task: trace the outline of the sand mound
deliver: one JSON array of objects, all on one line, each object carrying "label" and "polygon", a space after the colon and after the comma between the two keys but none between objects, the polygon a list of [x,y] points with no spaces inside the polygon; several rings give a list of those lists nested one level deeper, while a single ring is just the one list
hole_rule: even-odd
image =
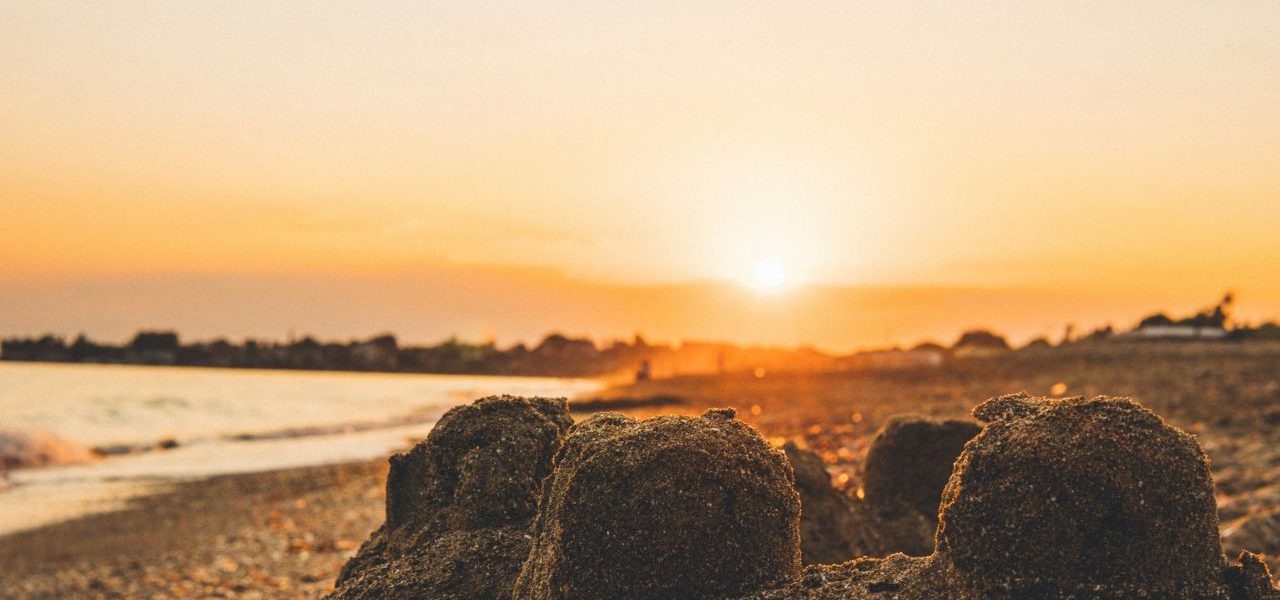
[{"label": "sand mound", "polygon": [[974,410],[974,415],[990,424],[966,446],[945,489],[935,551],[930,557],[912,558],[899,555],[808,569],[800,580],[750,597],[757,599],[861,599],[892,597],[900,600],[953,599],[1098,599],[1145,598],[1250,600],[1279,598],[1264,564],[1254,555],[1244,554],[1239,562],[1226,561],[1219,546],[1213,490],[1205,457],[1194,439],[1130,400],[1112,398],[1049,400],[1018,395],[992,399]]},{"label": "sand mound", "polygon": [[46,431],[38,429],[23,430],[15,429],[0,429],[0,471],[10,469],[38,467],[86,462],[95,458],[90,450]]},{"label": "sand mound", "polygon": [[528,600],[722,598],[790,580],[799,574],[800,560],[798,525],[800,506],[793,484],[792,469],[782,453],[769,446],[755,430],[735,419],[732,410],[712,410],[698,418],[664,416],[641,421],[606,412],[573,427],[558,457],[555,472],[548,482],[534,530],[534,546],[516,585],[514,598]]},{"label": "sand mound", "polygon": [[895,554],[885,558],[862,558],[835,565],[816,565],[807,567],[801,577],[781,587],[762,591],[743,597],[738,600],[969,600],[962,596],[954,596],[948,588],[937,566],[929,557],[909,557],[902,554]]},{"label": "sand mound", "polygon": [[864,500],[854,500],[833,489],[821,458],[789,442],[783,447],[795,471],[796,485],[801,497],[802,513],[800,525],[804,564],[838,563],[860,556],[883,556],[897,552],[924,557],[932,552],[940,498],[955,461],[968,441],[982,429],[974,422],[954,420],[940,420],[908,415],[893,418],[878,431],[871,444],[865,466]]},{"label": "sand mound", "polygon": [[796,488],[800,495],[802,507],[800,525],[803,564],[826,564],[837,563],[864,556],[882,556],[897,552],[915,555],[926,555],[932,552],[936,518],[930,519],[911,509],[904,510],[897,504],[887,509],[871,502],[853,500],[832,487],[822,458],[789,442],[783,448],[795,471]]},{"label": "sand mound", "polygon": [[979,433],[981,427],[974,422],[955,420],[938,420],[917,416],[900,416],[892,419],[878,431],[869,449],[865,463],[864,486],[866,501],[886,512],[896,512],[900,509],[913,509],[936,524],[943,489],[951,475],[953,466],[967,442]]},{"label": "sand mound", "polygon": [[949,554],[960,584],[980,595],[997,590],[1106,590],[1117,595],[1141,593],[1176,597],[1207,594],[1215,583],[1223,564],[1212,481],[1206,457],[1191,436],[1165,424],[1157,415],[1130,401],[1108,398],[1034,401],[1024,396],[1005,396],[981,404],[973,413],[990,424],[960,458],[946,490],[938,533],[938,549]]},{"label": "sand mound", "polygon": [[551,472],[552,459],[571,421],[564,400],[491,397],[448,411],[424,441],[407,453],[393,457],[387,483],[386,520],[342,570],[331,598],[422,598],[487,599],[507,596],[529,548],[528,527],[535,513],[543,479]]}]

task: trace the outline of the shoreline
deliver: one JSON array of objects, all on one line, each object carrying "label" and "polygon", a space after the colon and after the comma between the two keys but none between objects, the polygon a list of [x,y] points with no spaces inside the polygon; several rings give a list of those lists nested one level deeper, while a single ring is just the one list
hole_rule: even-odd
[{"label": "shoreline", "polygon": [[426,371],[350,369],[296,368],[273,366],[210,365],[188,364],[167,364],[111,362],[36,360],[0,357],[0,367],[7,365],[40,366],[75,366],[113,368],[171,369],[199,371],[269,373],[296,374],[314,373],[331,375],[336,374],[419,377],[426,376],[448,378],[478,378],[546,380],[601,380],[607,377],[527,374],[432,372]]},{"label": "shoreline", "polygon": [[36,529],[129,506],[131,500],[163,493],[170,488],[223,477],[285,472],[294,470],[383,460],[392,453],[404,450],[428,434],[435,421],[349,433],[186,445],[167,450],[108,457],[94,462],[12,470],[5,475],[9,488],[0,492],[0,536]]},{"label": "shoreline", "polygon": [[[329,591],[340,569],[384,519],[385,478],[389,467],[389,452],[377,458],[145,483],[137,494],[115,500],[116,508],[85,514],[0,535],[0,587],[24,598],[61,598],[70,593],[92,597],[147,596],[154,594],[252,597],[319,596]],[[605,401],[604,408],[620,408],[631,415],[651,415],[673,407],[627,401],[616,407]],[[602,406],[588,405],[574,416],[579,420]],[[413,446],[410,441],[392,453]]]},{"label": "shoreline", "polygon": [[268,597],[285,594],[316,597],[328,591],[341,566],[383,519],[382,508],[387,458],[228,475],[174,483],[162,490],[127,500],[122,508],[0,536],[0,586],[19,597],[54,598],[68,595],[147,597],[153,594],[252,597],[255,592]]}]

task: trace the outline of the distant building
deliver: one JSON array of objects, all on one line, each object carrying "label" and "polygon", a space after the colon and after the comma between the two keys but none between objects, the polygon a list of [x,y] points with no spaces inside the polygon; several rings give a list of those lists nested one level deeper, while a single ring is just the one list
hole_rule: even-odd
[{"label": "distant building", "polygon": [[130,363],[161,365],[173,365],[177,363],[177,357],[180,347],[179,338],[176,332],[170,331],[140,331],[128,345],[126,354]]},{"label": "distant building", "polygon": [[1163,324],[1162,324],[1142,326],[1121,336],[1125,339],[1136,340],[1225,340],[1228,336],[1228,332],[1220,325]]},{"label": "distant building", "polygon": [[1202,310],[1189,317],[1176,320],[1162,313],[1153,314],[1143,319],[1134,330],[1117,337],[1124,340],[1172,340],[1176,341],[1205,340],[1221,340],[1228,339],[1230,335],[1228,329],[1231,314],[1234,303],[1234,295],[1228,291],[1216,305]]}]

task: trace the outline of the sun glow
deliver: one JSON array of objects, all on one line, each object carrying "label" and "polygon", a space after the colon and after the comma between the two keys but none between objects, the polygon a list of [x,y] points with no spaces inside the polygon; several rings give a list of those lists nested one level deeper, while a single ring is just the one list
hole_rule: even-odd
[{"label": "sun glow", "polygon": [[771,256],[759,259],[753,267],[749,283],[756,290],[762,292],[776,292],[786,287],[789,282],[786,266],[778,257]]}]

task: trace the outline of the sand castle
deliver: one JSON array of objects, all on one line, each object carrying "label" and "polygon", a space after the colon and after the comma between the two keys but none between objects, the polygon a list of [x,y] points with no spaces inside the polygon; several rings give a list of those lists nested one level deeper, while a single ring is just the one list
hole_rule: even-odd
[{"label": "sand castle", "polygon": [[552,459],[572,421],[564,400],[493,397],[450,410],[435,426],[426,440],[407,453],[393,457],[387,481],[386,521],[363,545],[338,576],[333,598],[461,598],[473,599],[510,597],[511,587],[530,548],[528,531],[535,514],[543,480],[552,472]]},{"label": "sand castle", "polygon": [[873,436],[865,462],[863,499],[857,501],[834,489],[821,458],[789,442],[782,446],[795,472],[796,486],[801,495],[803,508],[800,525],[803,560],[805,564],[840,563],[856,557],[885,556],[898,552],[914,556],[924,556],[932,553],[940,498],[955,461],[966,442],[981,430],[977,423],[957,420],[939,420],[921,416],[906,415],[893,418]]},{"label": "sand castle", "polygon": [[892,556],[881,559],[861,559],[838,565],[810,567],[797,582],[750,596],[755,600],[863,598],[933,599],[1119,599],[1123,598],[1234,599],[1279,598],[1264,564],[1254,555],[1244,554],[1239,561],[1229,561],[1221,554],[1212,484],[1206,459],[1195,440],[1130,400],[1109,398],[1052,400],[1017,395],[993,399],[975,408],[974,415],[988,424],[965,448],[944,490],[934,553],[927,557]]},{"label": "sand castle", "polygon": [[558,456],[555,471],[548,482],[533,532],[535,542],[514,589],[516,599],[711,598],[729,597],[790,581],[799,573],[801,562],[797,524],[801,510],[788,460],[753,429],[734,418],[733,410],[713,410],[698,418],[667,416],[638,421],[612,413],[586,420],[572,430]]},{"label": "sand castle", "polygon": [[[1212,482],[1205,456],[1194,439],[1130,400],[1109,398],[1052,400],[1016,395],[988,400],[973,411],[987,426],[963,447],[942,492],[933,551],[927,556],[892,555],[800,568],[801,504],[795,485],[813,492],[821,465],[798,459],[795,474],[788,459],[724,409],[695,418],[664,416],[639,422],[617,414],[598,415],[569,428],[562,402],[495,397],[449,412],[424,443],[394,461],[388,484],[388,519],[344,569],[333,598],[698,599],[1023,599],[1148,598],[1241,600],[1280,599],[1264,563],[1250,553],[1229,561],[1220,550]],[[883,493],[907,514],[916,514],[926,492]],[[887,521],[859,517],[831,526],[886,527]],[[921,490],[926,487],[881,482],[890,489]],[[906,474],[918,481],[929,481],[927,474]]]},{"label": "sand castle", "polygon": [[936,525],[941,494],[951,474],[954,462],[963,450],[966,443],[981,431],[981,427],[975,422],[956,420],[938,420],[917,416],[901,416],[889,420],[876,435],[868,451],[864,472],[864,491],[867,500],[877,506],[882,512],[891,513],[913,510],[927,518],[931,525]]}]

